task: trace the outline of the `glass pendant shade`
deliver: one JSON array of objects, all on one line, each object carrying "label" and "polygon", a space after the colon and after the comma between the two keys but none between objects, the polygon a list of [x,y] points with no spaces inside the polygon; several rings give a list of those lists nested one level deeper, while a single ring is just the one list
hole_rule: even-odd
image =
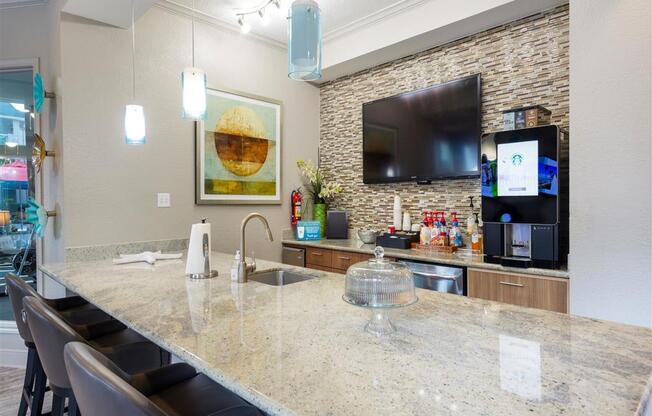
[{"label": "glass pendant shade", "polygon": [[206,87],[207,83],[205,73],[199,68],[192,67],[190,68],[185,68],[182,74],[182,88],[183,110],[183,117],[198,120],[206,118]]},{"label": "glass pendant shade", "polygon": [[312,0],[295,0],[290,9],[288,19],[288,75],[291,79],[307,81],[316,80],[321,78],[321,35],[320,10],[317,3]]},{"label": "glass pendant shade", "polygon": [[129,145],[140,145],[145,144],[146,140],[145,117],[143,107],[139,105],[132,104],[125,107],[125,143]]}]

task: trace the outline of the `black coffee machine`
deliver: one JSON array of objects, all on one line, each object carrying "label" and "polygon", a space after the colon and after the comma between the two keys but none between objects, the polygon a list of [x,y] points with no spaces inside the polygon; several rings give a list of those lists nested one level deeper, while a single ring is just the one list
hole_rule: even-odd
[{"label": "black coffee machine", "polygon": [[527,267],[560,268],[567,263],[568,247],[568,134],[556,125],[543,126],[485,134],[482,139],[482,217],[484,225],[484,252],[488,261],[512,267]]}]

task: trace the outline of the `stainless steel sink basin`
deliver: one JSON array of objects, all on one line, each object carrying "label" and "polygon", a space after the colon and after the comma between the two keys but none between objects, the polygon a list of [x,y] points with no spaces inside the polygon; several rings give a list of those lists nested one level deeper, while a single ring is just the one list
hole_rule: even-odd
[{"label": "stainless steel sink basin", "polygon": [[271,269],[253,273],[249,275],[248,279],[264,284],[276,286],[281,286],[301,282],[319,277],[317,276],[292,270],[280,269]]}]

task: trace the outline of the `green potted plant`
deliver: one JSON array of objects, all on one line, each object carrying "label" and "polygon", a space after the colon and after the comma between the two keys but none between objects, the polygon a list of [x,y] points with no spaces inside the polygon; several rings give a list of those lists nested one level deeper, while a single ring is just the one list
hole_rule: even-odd
[{"label": "green potted plant", "polygon": [[324,233],[326,218],[326,207],[327,201],[331,199],[343,191],[342,187],[336,182],[326,182],[323,173],[319,168],[315,166],[311,160],[306,161],[298,160],[297,165],[302,175],[307,181],[305,188],[310,195],[313,206],[313,220],[320,222],[320,237],[324,237]]}]

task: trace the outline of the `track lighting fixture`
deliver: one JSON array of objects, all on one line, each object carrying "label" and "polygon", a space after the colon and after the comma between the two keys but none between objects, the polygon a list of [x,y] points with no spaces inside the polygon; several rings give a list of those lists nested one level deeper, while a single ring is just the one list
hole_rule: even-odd
[{"label": "track lighting fixture", "polygon": [[251,29],[251,25],[246,21],[246,17],[252,15],[258,15],[262,24],[266,26],[269,22],[269,15],[267,12],[267,7],[271,5],[275,6],[276,10],[281,10],[282,6],[282,0],[268,0],[259,6],[254,8],[242,10],[236,10],[235,14],[242,33],[248,33]]}]

